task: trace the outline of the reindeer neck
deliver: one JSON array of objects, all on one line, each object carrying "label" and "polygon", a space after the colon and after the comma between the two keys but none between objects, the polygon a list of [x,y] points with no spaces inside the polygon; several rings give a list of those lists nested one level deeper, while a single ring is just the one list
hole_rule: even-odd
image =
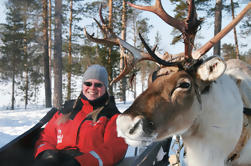
[{"label": "reindeer neck", "polygon": [[224,161],[227,157],[232,151],[237,143],[241,133],[242,123],[242,111],[243,107],[241,97],[238,92],[238,88],[230,77],[224,74],[222,77],[212,84],[211,88],[208,94],[204,94],[201,96],[202,102],[202,109],[197,118],[191,128],[185,133],[182,136],[187,152],[187,158],[188,166],[207,166],[211,165],[224,166]]}]

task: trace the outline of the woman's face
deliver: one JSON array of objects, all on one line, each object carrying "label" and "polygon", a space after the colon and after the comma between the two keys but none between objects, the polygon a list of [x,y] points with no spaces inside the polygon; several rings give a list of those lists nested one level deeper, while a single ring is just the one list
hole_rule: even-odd
[{"label": "woman's face", "polygon": [[88,100],[92,100],[91,101],[96,99],[104,95],[106,91],[106,87],[105,86],[101,81],[94,79],[90,79],[86,80],[83,84],[83,93],[87,98]]}]

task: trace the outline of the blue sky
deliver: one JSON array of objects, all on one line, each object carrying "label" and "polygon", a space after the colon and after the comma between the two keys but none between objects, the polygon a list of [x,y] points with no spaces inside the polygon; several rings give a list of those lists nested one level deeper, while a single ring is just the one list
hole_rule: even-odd
[{"label": "blue sky", "polygon": [[5,19],[5,14],[4,13],[6,12],[5,5],[6,4],[4,4],[6,0],[0,0],[0,14],[1,12],[0,19],[0,23],[3,23]]},{"label": "blue sky", "polygon": [[[184,47],[183,43],[179,43],[175,45],[171,45],[172,36],[170,34],[172,30],[172,28],[159,18],[159,17],[152,13],[144,11],[142,14],[144,17],[148,17],[150,19],[150,23],[154,26],[149,35],[150,41],[147,42],[152,45],[154,44],[154,39],[157,32],[158,31],[161,35],[162,40],[161,41],[159,48],[164,49],[162,50],[167,51],[172,54],[176,54],[184,51]],[[202,45],[206,43],[207,41],[213,37],[213,28],[214,30],[213,22],[213,18],[209,18],[207,17],[204,22],[205,22],[202,26],[202,27],[198,34],[199,35],[203,37],[203,39],[197,40],[196,41]],[[251,36],[250,36],[246,38],[239,38],[239,42],[240,50],[242,51],[246,51],[251,48]],[[0,23],[4,22],[5,16],[4,14],[6,11],[4,3],[8,0],[0,0],[0,12],[1,14],[0,19]],[[222,43],[234,43],[233,36],[233,31],[231,31],[222,39]],[[231,21],[231,17],[230,12],[227,16],[225,12],[225,14],[223,14],[223,19],[222,28],[223,28]],[[172,11],[172,6],[170,2],[162,0],[162,2],[164,9],[168,12]],[[240,0],[240,2],[247,4],[249,0]],[[237,14],[241,11],[240,10],[244,8],[244,4],[239,10],[234,12]],[[240,47],[244,44],[248,44],[248,46],[244,48],[245,47]],[[237,24],[237,33],[241,32],[240,31]],[[213,54],[212,53],[212,49],[208,54],[209,55]],[[172,15],[174,14],[170,13],[168,14]],[[87,25],[82,25],[85,26]]]}]

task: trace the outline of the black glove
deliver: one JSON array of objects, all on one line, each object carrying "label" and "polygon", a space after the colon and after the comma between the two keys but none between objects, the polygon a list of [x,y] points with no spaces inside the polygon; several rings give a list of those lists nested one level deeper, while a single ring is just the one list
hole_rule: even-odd
[{"label": "black glove", "polygon": [[36,158],[34,162],[33,166],[57,166],[58,164],[57,155],[58,151],[56,150],[48,150],[41,152]]},{"label": "black glove", "polygon": [[80,165],[74,157],[68,153],[67,152],[66,150],[61,151],[57,150],[47,150],[45,151],[40,153],[35,160],[34,165],[32,166],[80,166]]},{"label": "black glove", "polygon": [[70,153],[72,152],[67,150],[61,150],[63,151],[58,151],[58,159],[60,162],[60,166],[80,166],[80,165],[76,159],[74,158],[74,154]]}]

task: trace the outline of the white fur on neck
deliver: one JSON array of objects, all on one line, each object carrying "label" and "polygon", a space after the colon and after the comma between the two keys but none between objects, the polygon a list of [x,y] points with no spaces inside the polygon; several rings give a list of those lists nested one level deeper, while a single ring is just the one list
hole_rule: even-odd
[{"label": "white fur on neck", "polygon": [[243,107],[242,100],[237,87],[233,80],[227,75],[223,75],[214,83],[212,83],[209,94],[201,95],[202,103],[202,109],[201,113],[195,122],[195,126],[197,124],[199,125],[196,131],[188,131],[182,135],[184,143],[186,148],[187,154],[187,162],[188,166],[224,166],[224,163],[229,154],[232,152],[240,136],[241,132],[243,117],[242,113]]}]

